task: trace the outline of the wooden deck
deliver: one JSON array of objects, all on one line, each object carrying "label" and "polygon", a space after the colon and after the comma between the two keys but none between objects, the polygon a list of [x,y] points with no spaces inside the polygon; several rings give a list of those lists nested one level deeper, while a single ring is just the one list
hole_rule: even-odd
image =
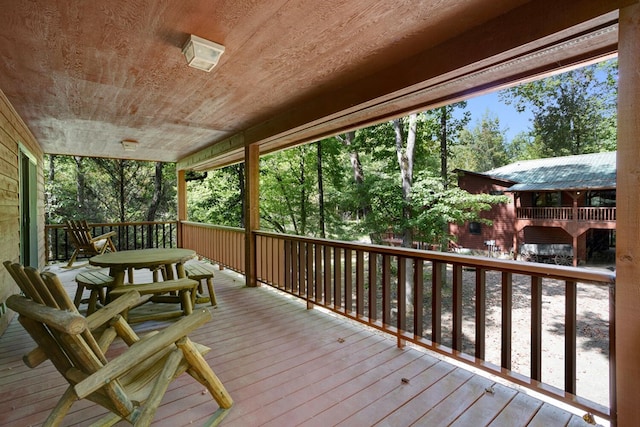
[{"label": "wooden deck", "polygon": [[[411,425],[426,426],[456,425],[463,426],[588,426],[581,417],[481,375],[475,374],[420,349],[396,347],[396,341],[352,322],[318,310],[307,310],[305,303],[266,287],[252,289],[244,287],[244,278],[228,271],[220,271],[214,279],[219,308],[213,309],[207,304],[198,305],[212,310],[214,319],[190,336],[194,341],[210,346],[212,350],[206,357],[236,403],[221,425],[228,426],[407,426]],[[65,388],[65,383],[49,362],[35,369],[27,369],[20,357],[33,347],[33,343],[15,319],[0,340],[0,426],[23,426],[41,424]],[[154,426],[203,425],[218,407],[215,403],[191,377],[185,374],[170,386],[156,415]],[[83,401],[75,403],[65,421],[65,425],[89,425],[105,412],[99,407]],[[83,270],[77,269],[60,273],[71,296],[75,293],[74,275]],[[163,327],[162,322],[136,324],[137,331]],[[111,348],[115,353],[124,347],[121,342]],[[143,273],[139,271],[136,280],[144,280]]]}]

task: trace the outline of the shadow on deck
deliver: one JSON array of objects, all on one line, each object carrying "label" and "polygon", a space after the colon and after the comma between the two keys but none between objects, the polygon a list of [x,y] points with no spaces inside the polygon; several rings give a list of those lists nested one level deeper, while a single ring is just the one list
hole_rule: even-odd
[{"label": "shadow on deck", "polygon": [[[268,287],[248,288],[244,287],[244,277],[230,271],[217,271],[214,280],[219,308],[200,304],[213,312],[213,320],[189,336],[195,341],[213,348],[206,358],[236,403],[221,425],[228,426],[409,426],[484,426],[587,426],[581,417],[488,377],[476,374],[422,350],[409,347],[398,349],[395,340],[350,321],[317,309],[308,311],[303,302]],[[34,425],[42,423],[66,386],[49,361],[32,371],[23,364],[20,357],[35,345],[15,319],[0,340],[0,425]],[[171,384],[156,415],[154,426],[204,425],[218,407],[203,387],[186,374]],[[89,425],[106,412],[99,407],[82,400],[75,404],[64,421],[65,425]],[[54,272],[59,273],[70,295],[75,293],[74,275],[85,269],[61,270],[54,267]],[[165,326],[163,322],[147,322],[133,326],[139,332]],[[111,348],[114,353],[122,350],[125,346],[120,341]],[[142,281],[150,279],[144,272],[138,272],[136,279]],[[163,309],[161,304],[151,305],[150,310]]]}]

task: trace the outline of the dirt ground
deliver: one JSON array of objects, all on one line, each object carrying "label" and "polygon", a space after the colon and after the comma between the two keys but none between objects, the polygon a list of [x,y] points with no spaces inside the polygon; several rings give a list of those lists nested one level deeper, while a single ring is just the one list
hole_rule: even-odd
[{"label": "dirt ground", "polygon": [[[609,372],[608,368],[609,342],[609,290],[605,286],[578,284],[577,311],[577,394],[608,407],[609,399]],[[564,389],[564,364],[565,286],[564,282],[548,279],[543,279],[543,290],[542,381],[560,389]],[[526,276],[513,275],[513,299],[512,370],[530,376],[530,340],[531,328],[530,299],[531,291],[530,278]],[[487,297],[486,344],[486,360],[500,366],[501,318],[501,276],[499,272],[489,272],[486,279]],[[475,334],[475,271],[465,271],[463,277],[463,301],[469,301],[463,308],[463,335],[464,352],[474,354],[474,345],[472,339]],[[451,316],[443,317],[443,339],[445,345],[450,345]],[[450,306],[450,298],[443,289],[443,315]]]}]

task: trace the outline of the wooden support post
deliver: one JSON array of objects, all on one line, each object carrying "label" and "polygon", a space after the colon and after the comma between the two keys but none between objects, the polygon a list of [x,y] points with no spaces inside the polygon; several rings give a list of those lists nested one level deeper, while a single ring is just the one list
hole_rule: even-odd
[{"label": "wooden support post", "polygon": [[619,62],[617,172],[617,206],[616,281],[615,304],[616,310],[615,357],[617,386],[611,402],[612,412],[615,418],[617,395],[617,424],[621,426],[636,425],[640,417],[640,365],[637,358],[640,353],[640,282],[640,239],[638,235],[640,220],[640,200],[638,193],[640,182],[640,73],[640,3],[634,1],[633,5],[620,9],[618,54]]},{"label": "wooden support post", "polygon": [[256,271],[256,249],[255,240],[253,237],[253,231],[258,230],[260,226],[259,221],[259,147],[256,145],[250,145],[245,147],[245,239],[245,268],[246,282],[247,286],[252,287],[258,286]]},{"label": "wooden support post", "polygon": [[177,235],[177,246],[181,248],[183,247],[182,222],[187,220],[187,192],[185,174],[186,176],[186,170],[179,170],[177,173],[177,212],[178,216]]}]

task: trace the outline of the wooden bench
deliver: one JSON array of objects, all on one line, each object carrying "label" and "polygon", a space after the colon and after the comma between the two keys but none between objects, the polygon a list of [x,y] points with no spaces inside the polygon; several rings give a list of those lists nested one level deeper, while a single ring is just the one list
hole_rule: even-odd
[{"label": "wooden bench", "polygon": [[[142,284],[130,284],[114,288],[110,290],[109,295],[110,299],[114,299],[132,290],[136,291],[142,296],[150,296],[142,301],[143,304],[149,300],[156,302],[180,303],[182,309],[178,311],[164,312],[139,316],[130,321],[142,321],[164,319],[186,315],[190,315],[193,311],[192,294],[196,292],[199,282],[188,278],[180,278],[171,280]],[[162,294],[169,294],[177,292],[178,296]],[[124,318],[128,318],[127,314]]]},{"label": "wooden bench", "polygon": [[[213,283],[214,272],[203,264],[199,262],[189,262],[184,265],[185,271],[188,278],[196,280],[199,282],[203,280],[206,280],[209,296],[209,300],[212,306],[217,306],[217,302],[215,293]],[[199,286],[201,293],[203,287]]]},{"label": "wooden bench", "polygon": [[[78,274],[75,279],[77,283],[77,288],[74,300],[74,304],[77,308],[82,302],[88,302],[87,315],[88,315],[96,311],[98,300],[102,305],[106,304],[106,299],[105,288],[109,288],[113,286],[115,278],[99,271],[88,271],[83,273]],[[85,288],[91,291],[90,296],[88,300],[83,300],[82,298]]]}]

